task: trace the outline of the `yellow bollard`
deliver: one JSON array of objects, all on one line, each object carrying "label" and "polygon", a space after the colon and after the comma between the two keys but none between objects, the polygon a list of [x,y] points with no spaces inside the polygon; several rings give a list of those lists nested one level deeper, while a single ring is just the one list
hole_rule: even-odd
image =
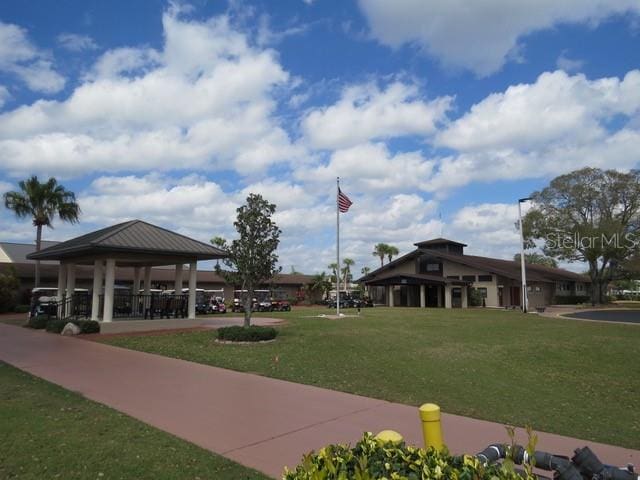
[{"label": "yellow bollard", "polygon": [[425,447],[428,450],[431,446],[437,450],[442,450],[443,446],[443,439],[441,423],[440,407],[438,405],[430,403],[425,403],[419,409],[420,416],[422,423],[422,428]]},{"label": "yellow bollard", "polygon": [[392,430],[383,430],[376,435],[375,438],[379,444],[391,443],[394,445],[398,445],[404,440],[401,434]]}]

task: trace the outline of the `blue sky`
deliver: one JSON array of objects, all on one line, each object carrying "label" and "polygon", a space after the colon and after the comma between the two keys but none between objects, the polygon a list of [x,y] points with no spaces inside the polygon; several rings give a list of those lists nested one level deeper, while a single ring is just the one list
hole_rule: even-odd
[{"label": "blue sky", "polygon": [[[15,189],[17,181],[33,174],[45,178],[52,174],[77,194],[83,213],[79,226],[56,225],[44,238],[59,240],[130,218],[141,218],[203,240],[219,235],[232,239],[235,210],[250,191],[260,193],[279,206],[276,219],[283,231],[280,258],[284,270],[321,271],[335,258],[335,176],[355,204],[341,219],[342,255],[356,259],[356,269],[378,264],[371,252],[375,242],[392,243],[405,253],[418,241],[441,235],[469,244],[468,252],[509,258],[518,250],[516,199],[544,187],[552,177],[585,166],[625,169],[636,168],[640,159],[640,8],[639,0],[494,1],[378,0],[197,1],[67,1],[4,0],[0,12],[0,192]],[[29,222],[17,220],[6,210],[0,212],[1,240],[30,242],[35,234]]]}]

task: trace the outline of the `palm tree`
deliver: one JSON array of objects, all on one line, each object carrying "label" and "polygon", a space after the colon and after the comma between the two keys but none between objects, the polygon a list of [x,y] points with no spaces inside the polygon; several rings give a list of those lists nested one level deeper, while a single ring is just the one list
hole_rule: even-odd
[{"label": "palm tree", "polygon": [[337,283],[338,275],[338,264],[334,262],[328,265],[329,270],[332,272],[333,276],[331,280]]},{"label": "palm tree", "polygon": [[[63,222],[77,223],[81,210],[75,199],[75,194],[59,184],[54,177],[41,184],[36,175],[19,182],[20,191],[13,191],[7,192],[3,195],[5,207],[13,211],[18,218],[32,217],[33,225],[37,228],[36,243],[36,252],[41,250],[42,230],[43,225],[53,229],[52,223],[56,213]],[[39,287],[40,279],[40,263],[37,259],[35,267],[35,287]]]},{"label": "palm tree", "polygon": [[399,254],[399,251],[397,247],[389,245],[387,245],[387,249],[386,253],[388,258],[388,261],[391,262],[393,256],[395,256]]},{"label": "palm tree", "polygon": [[388,245],[384,243],[379,243],[374,246],[374,250],[372,253],[372,255],[380,258],[381,264],[381,268],[384,264],[384,258],[387,254]]},{"label": "palm tree", "polygon": [[346,288],[347,282],[351,274],[351,270],[350,269],[355,263],[353,259],[349,258],[344,258],[343,261],[344,268],[343,269],[343,282],[345,286],[345,290]]},{"label": "palm tree", "polygon": [[310,284],[310,291],[320,291],[323,298],[326,299],[331,288],[331,283],[328,278],[324,271],[319,274],[314,275]]},{"label": "palm tree", "polygon": [[366,266],[361,269],[361,274],[364,276],[369,275],[367,274],[371,271],[370,267],[369,267]]}]

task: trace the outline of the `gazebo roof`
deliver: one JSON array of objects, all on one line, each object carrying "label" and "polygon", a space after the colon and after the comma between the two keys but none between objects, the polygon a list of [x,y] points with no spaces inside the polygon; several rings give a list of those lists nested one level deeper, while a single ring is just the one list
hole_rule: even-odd
[{"label": "gazebo roof", "polygon": [[81,257],[89,257],[107,254],[132,255],[185,258],[200,260],[223,258],[227,256],[226,252],[213,246],[140,220],[132,220],[95,231],[54,245],[37,252],[29,254],[27,258],[35,260],[60,260]]}]

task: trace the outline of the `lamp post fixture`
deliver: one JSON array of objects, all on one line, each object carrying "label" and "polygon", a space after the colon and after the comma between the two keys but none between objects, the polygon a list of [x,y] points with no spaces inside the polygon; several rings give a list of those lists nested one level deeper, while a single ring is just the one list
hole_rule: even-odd
[{"label": "lamp post fixture", "polygon": [[523,313],[527,313],[528,307],[528,296],[526,278],[525,262],[524,243],[524,238],[522,216],[522,209],[521,207],[522,203],[532,200],[532,198],[529,197],[525,198],[518,199],[519,226],[520,234],[521,267],[522,298],[522,309]]}]

